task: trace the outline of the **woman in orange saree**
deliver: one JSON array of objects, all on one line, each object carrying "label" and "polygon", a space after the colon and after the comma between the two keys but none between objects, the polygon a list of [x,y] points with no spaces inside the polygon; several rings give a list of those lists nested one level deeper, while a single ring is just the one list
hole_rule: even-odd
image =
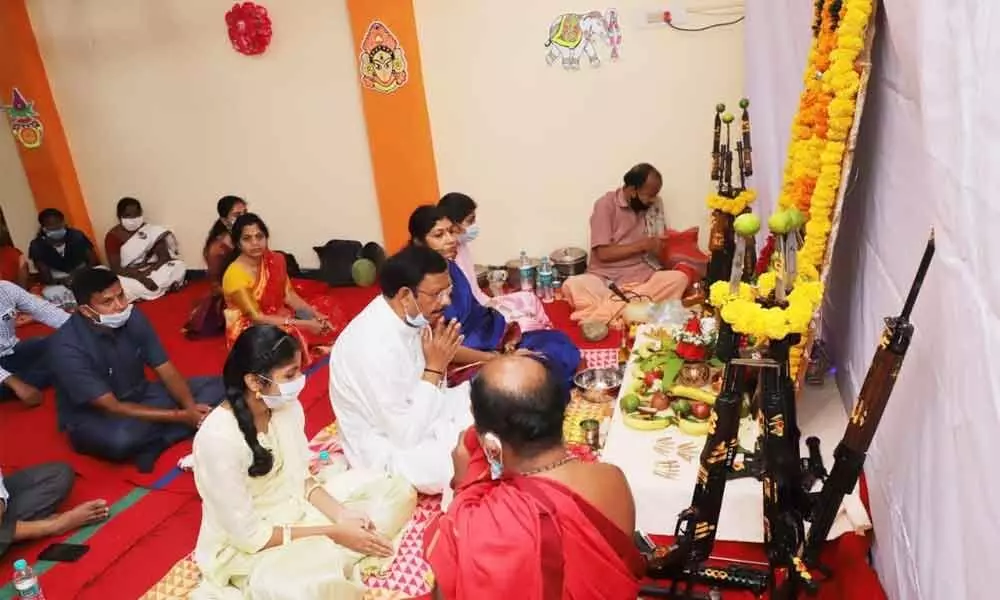
[{"label": "woman in orange saree", "polygon": [[326,312],[309,304],[296,293],[289,278],[284,255],[268,248],[269,231],[261,218],[250,212],[239,217],[233,225],[232,236],[240,252],[226,269],[221,283],[226,305],[224,310],[227,347],[231,348],[241,333],[253,324],[268,324],[278,326],[302,343],[304,362],[310,351],[320,355],[328,353],[334,337],[335,331]]}]

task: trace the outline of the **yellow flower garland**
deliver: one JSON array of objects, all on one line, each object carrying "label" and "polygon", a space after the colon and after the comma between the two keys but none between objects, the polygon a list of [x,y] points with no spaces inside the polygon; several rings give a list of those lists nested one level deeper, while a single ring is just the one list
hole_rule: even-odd
[{"label": "yellow flower garland", "polygon": [[709,209],[714,210],[718,210],[734,216],[738,216],[743,213],[746,208],[756,200],[756,191],[752,189],[745,189],[733,198],[729,198],[716,194],[709,194],[706,202]]},{"label": "yellow flower garland", "polygon": [[[842,176],[842,166],[849,134],[854,121],[860,78],[856,63],[865,45],[864,35],[874,9],[873,0],[846,0],[842,2],[836,29],[829,9],[832,1],[818,2],[816,19],[821,25],[819,34],[814,38],[804,78],[805,87],[794,122],[779,204],[782,210],[795,207],[808,211],[803,245],[797,255],[798,274],[785,309],[765,308],[755,301],[759,298],[766,298],[777,286],[777,273],[771,272],[761,274],[755,287],[741,282],[738,294],[731,295],[728,282],[717,282],[710,287],[709,302],[720,310],[720,315],[736,332],[760,338],[780,339],[791,333],[808,334],[812,317],[822,300],[823,286],[820,279],[832,225],[832,220]],[[754,197],[741,206],[736,200],[711,195],[708,200],[709,208],[739,215]],[[790,367],[793,377],[798,377],[808,336],[803,335],[803,342],[790,350]]]}]

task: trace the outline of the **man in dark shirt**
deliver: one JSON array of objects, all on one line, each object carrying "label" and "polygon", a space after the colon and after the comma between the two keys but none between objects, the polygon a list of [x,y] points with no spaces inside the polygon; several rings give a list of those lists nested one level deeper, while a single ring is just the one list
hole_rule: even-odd
[{"label": "man in dark shirt", "polygon": [[[79,309],[50,339],[50,357],[55,368],[59,423],[76,451],[113,461],[135,460],[141,470],[150,470],[159,454],[174,443],[191,436],[211,409],[224,399],[224,387],[220,377],[196,377],[187,382],[170,361],[148,319],[127,302],[117,275],[100,267],[81,270],[74,278],[72,287]],[[144,375],[147,366],[155,371],[159,381],[148,381]]]}]

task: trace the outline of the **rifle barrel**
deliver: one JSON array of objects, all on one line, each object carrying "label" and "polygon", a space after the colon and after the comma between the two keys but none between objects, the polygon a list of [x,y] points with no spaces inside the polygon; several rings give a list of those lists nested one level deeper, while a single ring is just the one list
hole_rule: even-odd
[{"label": "rifle barrel", "polygon": [[917,273],[907,297],[904,306],[903,311],[900,317],[901,321],[908,321],[914,306],[921,287],[929,268],[930,263],[935,251],[935,241],[934,230],[932,229],[920,264]]}]

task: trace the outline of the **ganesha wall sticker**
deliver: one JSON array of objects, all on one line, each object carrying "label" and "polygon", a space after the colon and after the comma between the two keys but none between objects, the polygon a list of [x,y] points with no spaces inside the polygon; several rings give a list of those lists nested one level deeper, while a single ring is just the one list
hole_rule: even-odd
[{"label": "ganesha wall sticker", "polygon": [[586,56],[591,67],[598,67],[602,64],[598,48],[599,43],[609,48],[611,61],[617,61],[620,57],[620,51],[622,43],[622,35],[617,9],[609,8],[603,13],[597,10],[584,13],[566,13],[559,16],[550,24],[545,45],[547,49],[546,62],[551,66],[557,61],[561,61],[562,67],[567,70],[579,70],[581,57]]},{"label": "ganesha wall sticker", "polygon": [[26,148],[31,149],[37,148],[42,145],[43,126],[38,114],[35,110],[33,102],[28,101],[17,88],[13,88],[11,104],[2,107],[8,118],[11,131],[15,138]]},{"label": "ganesha wall sticker", "polygon": [[408,78],[408,68],[404,51],[396,35],[383,22],[373,20],[362,40],[359,58],[362,85],[368,89],[387,94],[393,93],[404,85]]}]

